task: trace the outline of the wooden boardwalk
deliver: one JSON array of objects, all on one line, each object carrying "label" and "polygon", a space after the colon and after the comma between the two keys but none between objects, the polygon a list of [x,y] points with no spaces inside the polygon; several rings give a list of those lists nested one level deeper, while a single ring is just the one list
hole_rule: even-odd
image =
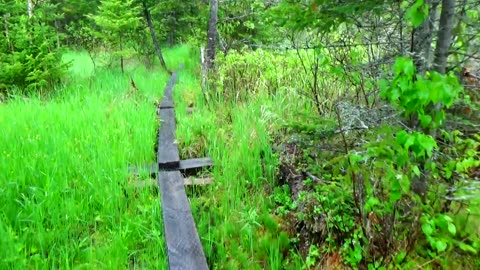
[{"label": "wooden boardwalk", "polygon": [[171,77],[164,92],[164,96],[158,110],[158,116],[161,122],[158,139],[157,168],[151,168],[154,172],[158,169],[157,179],[161,195],[161,203],[168,260],[169,269],[182,270],[207,270],[208,266],[191,211],[188,199],[186,195],[184,185],[185,181],[181,172],[184,172],[191,169],[195,170],[205,165],[209,166],[213,165],[210,159],[201,161],[195,159],[191,160],[180,161],[178,148],[175,140],[176,124],[173,97],[173,90],[178,77],[177,72],[174,72]]}]

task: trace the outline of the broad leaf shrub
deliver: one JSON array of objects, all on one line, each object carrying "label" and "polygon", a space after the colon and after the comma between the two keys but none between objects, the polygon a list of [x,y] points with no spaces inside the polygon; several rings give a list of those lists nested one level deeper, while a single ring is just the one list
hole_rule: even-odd
[{"label": "broad leaf shrub", "polygon": [[[459,205],[452,206],[452,198],[456,196],[454,192],[470,181],[468,175],[470,169],[480,166],[480,156],[477,151],[479,143],[478,137],[474,139],[464,138],[456,131],[442,130],[444,140],[440,143],[431,135],[441,128],[445,118],[445,110],[452,105],[462,89],[453,74],[441,75],[435,72],[429,73],[424,77],[417,74],[412,60],[405,58],[398,58],[394,66],[394,77],[391,82],[383,81],[381,85],[382,96],[407,117],[417,116],[422,129],[430,133],[412,129],[386,127],[380,131],[381,136],[367,144],[359,151],[348,156],[348,172],[345,178],[353,184],[353,194],[360,219],[362,228],[360,241],[364,247],[362,255],[371,268],[376,266],[372,262],[380,262],[385,265],[402,264],[405,258],[418,246],[423,246],[425,251],[416,251],[419,255],[437,260],[443,265],[449,265],[444,252],[466,252],[472,254],[478,253],[479,235],[459,235],[457,228],[464,226],[455,219],[454,214],[462,210]],[[460,150],[451,155],[452,148]],[[463,199],[467,205],[471,200]]]},{"label": "broad leaf shrub", "polygon": [[[480,265],[476,254],[480,249],[478,222],[470,213],[478,211],[479,198],[475,193],[476,180],[472,180],[472,175],[480,167],[480,136],[467,137],[457,130],[449,130],[445,123],[445,111],[455,101],[462,90],[456,78],[449,74],[428,73],[424,76],[417,75],[412,60],[399,57],[393,67],[394,79],[381,81],[381,96],[406,117],[419,119],[419,128],[411,128],[406,125],[384,126],[369,131],[366,136],[367,143],[355,148],[349,148],[349,153],[327,162],[318,169],[323,182],[317,182],[296,200],[292,202],[285,199],[277,188],[275,200],[279,206],[277,215],[286,216],[294,212],[298,221],[306,227],[312,244],[321,249],[324,254],[334,254],[339,251],[342,262],[354,268],[371,269],[410,269],[422,264],[433,263],[453,267],[452,261],[461,265],[461,269],[474,269]],[[305,185],[311,184],[311,180],[306,180]]]}]

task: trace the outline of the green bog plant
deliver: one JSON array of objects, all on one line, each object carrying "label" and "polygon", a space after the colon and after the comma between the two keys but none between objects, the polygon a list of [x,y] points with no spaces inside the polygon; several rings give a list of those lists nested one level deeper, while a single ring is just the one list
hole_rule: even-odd
[{"label": "green bog plant", "polygon": [[[344,258],[352,265],[356,265],[364,261],[377,268],[383,265],[400,265],[415,245],[424,239],[429,249],[428,256],[435,258],[447,251],[457,247],[464,251],[475,252],[474,247],[457,238],[457,226],[453,218],[442,206],[446,205],[446,192],[453,186],[452,174],[456,170],[463,175],[478,164],[476,146],[470,143],[464,153],[459,154],[457,158],[446,162],[441,162],[435,153],[444,150],[432,135],[441,127],[445,120],[445,109],[452,105],[462,89],[453,74],[442,75],[432,71],[423,76],[417,75],[412,59],[398,58],[393,67],[394,75],[392,81],[382,80],[381,85],[381,96],[388,101],[408,118],[417,118],[422,130],[412,128],[408,129],[385,127],[374,136],[381,134],[381,138],[373,140],[364,146],[364,150],[349,154],[348,159],[349,167],[347,177],[351,182],[362,231],[354,234],[343,247]],[[454,145],[463,141],[453,134],[446,132],[445,136]],[[361,251],[354,243],[364,246]],[[435,191],[430,187],[435,186]]]},{"label": "green bog plant", "polygon": [[381,80],[381,96],[393,105],[404,112],[406,117],[416,116],[423,128],[432,130],[440,127],[445,118],[445,112],[442,108],[449,108],[453,103],[455,99],[461,91],[461,87],[456,77],[451,73],[446,75],[442,75],[436,72],[429,72],[424,76],[416,74],[415,66],[412,60],[408,58],[402,57],[397,59],[394,65],[394,78],[390,83],[386,80]]}]

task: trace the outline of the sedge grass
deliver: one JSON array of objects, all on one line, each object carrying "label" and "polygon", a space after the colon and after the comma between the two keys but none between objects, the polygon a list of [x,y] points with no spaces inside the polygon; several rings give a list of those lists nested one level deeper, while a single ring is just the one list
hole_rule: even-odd
[{"label": "sedge grass", "polygon": [[[45,101],[35,97],[14,99],[0,107],[0,216],[0,269],[71,269],[119,269],[132,268],[165,269],[166,263],[160,207],[158,197],[149,190],[136,190],[128,183],[132,177],[127,170],[129,164],[144,164],[154,159],[154,148],[157,126],[154,101],[161,95],[169,75],[158,71],[152,73],[140,67],[123,75],[119,71],[104,69],[93,70],[85,53],[71,52],[66,55],[66,60],[73,60],[69,80],[53,100]],[[130,89],[130,77],[141,91],[132,97],[127,95]]]},{"label": "sedge grass", "polygon": [[[289,236],[282,230],[278,220],[272,213],[273,203],[268,194],[268,189],[275,185],[275,171],[278,161],[272,150],[272,133],[286,121],[293,118],[303,104],[288,99],[282,95],[273,97],[259,94],[247,104],[231,104],[227,102],[218,101],[214,104],[205,104],[198,80],[192,71],[181,72],[175,94],[177,125],[177,137],[182,158],[191,158],[207,155],[213,159],[215,164],[212,170],[214,181],[209,187],[197,188],[193,187],[189,195],[197,228],[211,269],[300,269],[303,263],[290,244]],[[187,107],[193,105],[193,114],[187,114]]]}]

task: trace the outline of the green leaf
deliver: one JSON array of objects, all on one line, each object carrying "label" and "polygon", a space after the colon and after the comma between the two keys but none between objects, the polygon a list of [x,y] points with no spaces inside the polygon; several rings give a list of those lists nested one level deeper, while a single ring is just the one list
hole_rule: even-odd
[{"label": "green leaf", "polygon": [[424,114],[420,115],[419,113],[419,119],[423,128],[425,128],[429,126],[432,121],[432,117],[429,115],[422,115]]},{"label": "green leaf", "polygon": [[371,210],[376,206],[381,204],[378,198],[371,196],[371,198],[370,196],[365,204],[364,208],[366,211],[370,211]]},{"label": "green leaf", "polygon": [[406,12],[406,16],[407,22],[408,22],[415,28],[419,27],[427,17],[428,15],[428,5],[424,5],[424,1],[422,0],[417,0]]},{"label": "green leaf", "polygon": [[412,169],[414,173],[416,176],[420,176],[421,173],[419,167],[417,165],[413,165],[415,166],[412,166]]},{"label": "green leaf", "polygon": [[399,182],[401,188],[404,193],[408,193],[410,190],[411,181],[410,180],[407,176],[404,175],[400,177]]},{"label": "green leaf", "polygon": [[395,255],[394,260],[396,264],[400,264],[405,258],[407,254],[405,253],[407,252],[403,251]]},{"label": "green leaf", "polygon": [[402,195],[401,190],[401,186],[399,180],[395,177],[390,181],[391,187],[391,189],[389,195],[389,199],[392,203],[397,201],[401,199]]},{"label": "green leaf", "polygon": [[448,230],[452,235],[456,235],[456,226],[452,223],[448,223]]},{"label": "green leaf", "polygon": [[445,241],[441,240],[437,240],[436,242],[435,240],[435,248],[436,248],[438,252],[442,252],[446,250],[447,246],[447,243]]},{"label": "green leaf", "polygon": [[464,243],[460,241],[456,242],[456,244],[461,250],[469,252],[476,254],[477,254],[477,250],[475,248],[470,245]]},{"label": "green leaf", "polygon": [[428,222],[423,223],[421,227],[424,234],[428,236],[428,235],[432,235],[434,230],[431,224],[430,225],[430,221],[426,221]]}]

